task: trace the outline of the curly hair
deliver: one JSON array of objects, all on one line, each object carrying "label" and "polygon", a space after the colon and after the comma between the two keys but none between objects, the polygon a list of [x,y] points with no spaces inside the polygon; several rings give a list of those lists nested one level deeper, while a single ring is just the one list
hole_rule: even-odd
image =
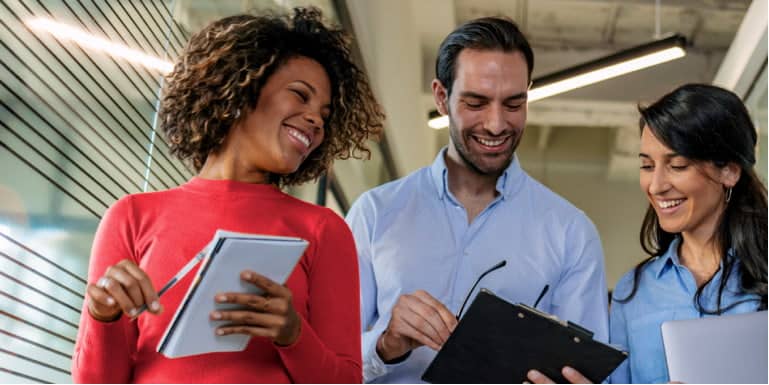
[{"label": "curly hair", "polygon": [[159,114],[161,129],[168,141],[171,153],[199,172],[209,155],[220,147],[233,124],[241,118],[237,112],[252,110],[256,105],[261,89],[272,74],[290,59],[297,57],[311,58],[323,66],[331,82],[332,96],[330,114],[324,126],[325,139],[292,174],[270,176],[270,182],[281,187],[300,184],[317,178],[329,168],[334,159],[369,158],[371,154],[365,141],[381,132],[384,115],[371,90],[365,74],[355,65],[351,57],[349,35],[340,29],[324,25],[320,10],[313,8],[295,8],[292,15],[240,15],[223,18],[210,24],[192,37],[170,73],[166,76]]}]

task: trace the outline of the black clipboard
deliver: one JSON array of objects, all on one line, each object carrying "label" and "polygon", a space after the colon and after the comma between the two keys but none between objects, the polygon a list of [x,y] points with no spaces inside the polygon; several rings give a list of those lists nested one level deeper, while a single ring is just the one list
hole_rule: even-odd
[{"label": "black clipboard", "polygon": [[526,373],[531,369],[537,369],[557,383],[568,383],[561,373],[562,366],[571,366],[595,383],[600,383],[626,358],[628,354],[592,338],[592,332],[573,323],[559,320],[553,316],[522,304],[511,304],[485,289],[481,290],[454,331],[422,376],[422,380],[433,383],[520,383],[526,380]]}]

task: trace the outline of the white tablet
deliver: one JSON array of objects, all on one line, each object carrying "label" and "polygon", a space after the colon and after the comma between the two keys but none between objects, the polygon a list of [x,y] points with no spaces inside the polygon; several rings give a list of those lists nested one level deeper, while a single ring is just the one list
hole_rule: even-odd
[{"label": "white tablet", "polygon": [[685,320],[667,321],[662,324],[662,334],[670,381],[689,383],[767,383],[767,311]]}]

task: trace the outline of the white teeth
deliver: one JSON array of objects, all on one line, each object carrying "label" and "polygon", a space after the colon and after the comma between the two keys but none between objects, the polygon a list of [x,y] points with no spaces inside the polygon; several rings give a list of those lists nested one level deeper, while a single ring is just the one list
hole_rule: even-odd
[{"label": "white teeth", "polygon": [[310,139],[306,135],[299,131],[293,128],[289,127],[288,133],[302,142],[306,147],[310,147]]},{"label": "white teeth", "polygon": [[492,140],[488,140],[476,137],[474,137],[477,141],[486,146],[494,147],[497,146],[501,145],[505,140],[506,139]]},{"label": "white teeth", "polygon": [[679,200],[659,201],[658,200],[658,204],[662,209],[674,207],[679,205],[685,200],[681,199],[677,199]]}]

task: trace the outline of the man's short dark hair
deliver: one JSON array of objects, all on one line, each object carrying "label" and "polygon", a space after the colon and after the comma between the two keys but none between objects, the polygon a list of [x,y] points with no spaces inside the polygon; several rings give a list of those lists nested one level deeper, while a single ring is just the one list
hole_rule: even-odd
[{"label": "man's short dark hair", "polygon": [[462,50],[466,48],[485,50],[497,50],[511,53],[519,50],[526,59],[529,79],[530,81],[534,63],[534,56],[529,43],[516,24],[511,19],[500,17],[484,17],[467,22],[457,28],[446,37],[440,46],[436,63],[436,76],[450,95],[455,75],[456,60]]}]

